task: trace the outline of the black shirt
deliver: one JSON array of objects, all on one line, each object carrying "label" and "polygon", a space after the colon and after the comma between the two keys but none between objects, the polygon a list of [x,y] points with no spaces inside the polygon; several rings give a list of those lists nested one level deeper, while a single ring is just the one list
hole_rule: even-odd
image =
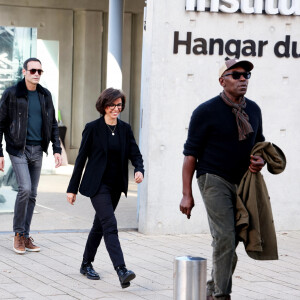
[{"label": "black shirt", "polygon": [[[121,167],[121,148],[119,132],[118,127],[107,125],[111,129],[107,128],[108,141],[107,164],[102,181],[103,183],[116,190],[122,190],[122,181],[121,176],[122,172]],[[114,135],[111,134],[113,130]]]},{"label": "black shirt", "polygon": [[194,111],[192,115],[189,127],[188,137],[184,147],[183,155],[188,156],[194,156],[197,160],[196,168],[197,172],[196,176],[198,177],[203,174],[208,173],[214,174],[222,177],[232,183],[239,183],[242,177],[247,170],[250,164],[250,154],[254,144],[265,140],[262,131],[262,120],[261,111],[258,105],[254,102],[246,98],[246,106],[245,111],[249,117],[249,121],[252,127],[254,132],[250,134],[246,140],[239,141],[237,123],[231,107],[224,103],[221,97],[218,96],[205,102],[197,107]]}]

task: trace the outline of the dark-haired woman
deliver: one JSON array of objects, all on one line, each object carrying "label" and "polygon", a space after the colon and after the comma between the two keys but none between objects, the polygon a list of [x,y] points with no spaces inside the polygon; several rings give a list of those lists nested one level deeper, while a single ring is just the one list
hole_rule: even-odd
[{"label": "dark-haired woman", "polygon": [[[74,204],[78,190],[83,195],[91,198],[92,204],[95,210],[95,216],[93,224],[87,240],[80,271],[90,279],[98,280],[101,276],[93,269],[92,262],[93,262],[103,235],[108,254],[119,277],[122,288],[130,287],[130,281],[135,278],[134,272],[127,270],[118,236],[117,222],[114,213],[120,198],[122,192],[127,196],[128,184],[128,160],[130,160],[135,168],[134,171],[135,183],[141,183],[143,179],[144,169],[142,156],[135,141],[130,125],[118,119],[119,113],[125,109],[126,96],[119,90],[110,88],[103,91],[100,95],[96,103],[96,108],[103,116],[96,120],[86,124],[85,128],[83,132],[81,144],[67,191],[67,199],[70,204]],[[86,161],[87,162],[84,174],[82,174]]]}]

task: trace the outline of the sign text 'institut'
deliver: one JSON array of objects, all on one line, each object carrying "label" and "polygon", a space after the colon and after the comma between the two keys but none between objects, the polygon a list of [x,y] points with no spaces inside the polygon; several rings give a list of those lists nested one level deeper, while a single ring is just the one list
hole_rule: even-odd
[{"label": "sign text 'institut'", "polygon": [[[206,38],[202,36],[195,36],[194,32],[189,31],[185,33],[174,30],[173,45],[173,54],[177,54],[180,50],[187,54],[202,55],[212,55],[216,54],[220,55],[224,54],[238,58],[242,55],[244,56],[261,57],[263,56],[267,47],[271,47],[275,56],[279,58],[300,58],[300,42],[294,37],[290,35],[283,35],[276,41],[271,41],[264,39],[255,40],[249,38],[243,39],[233,39],[225,40],[219,37],[210,38]],[[300,0],[213,0],[186,0],[185,9],[187,12],[194,11],[201,13],[231,13],[254,14],[277,15],[280,17],[280,15],[296,17],[300,15]]]},{"label": "sign text 'institut'", "polygon": [[276,1],[272,0],[210,0],[207,7],[207,0],[186,0],[186,11],[192,11],[205,12],[203,11],[218,12],[230,13],[241,12],[247,14],[260,14],[265,13],[271,15],[281,14],[282,15],[300,15],[300,0],[280,0]]}]

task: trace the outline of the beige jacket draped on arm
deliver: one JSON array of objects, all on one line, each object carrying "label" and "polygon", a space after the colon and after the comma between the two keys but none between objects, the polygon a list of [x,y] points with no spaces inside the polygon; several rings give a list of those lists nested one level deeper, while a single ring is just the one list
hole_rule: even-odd
[{"label": "beige jacket draped on arm", "polygon": [[[278,259],[277,243],[275,230],[271,206],[270,199],[264,179],[261,173],[253,173],[248,170],[243,177],[237,190],[236,215],[236,229],[239,240],[243,241],[247,253],[251,258],[259,260],[274,260]],[[279,147],[269,142],[258,142],[253,148],[251,154],[260,156],[265,160],[269,172],[273,174],[278,174],[284,171],[286,164],[285,155]]]}]

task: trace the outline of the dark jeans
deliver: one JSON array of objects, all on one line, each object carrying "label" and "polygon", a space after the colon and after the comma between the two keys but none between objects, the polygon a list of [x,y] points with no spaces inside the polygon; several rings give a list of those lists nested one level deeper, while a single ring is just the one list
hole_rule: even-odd
[{"label": "dark jeans", "polygon": [[213,248],[212,265],[212,279],[207,282],[207,295],[212,295],[221,300],[226,299],[226,295],[230,295],[232,286],[232,277],[237,261],[237,256],[235,251],[237,244],[235,229],[235,202],[237,186],[216,175],[210,174],[203,174],[198,179],[198,183],[207,212],[209,225],[213,240],[212,244]]},{"label": "dark jeans", "polygon": [[119,240],[118,236],[117,221],[114,212],[116,208],[120,198],[121,192],[117,191],[114,191],[106,185],[102,185],[97,195],[91,198],[91,201],[96,213],[92,227],[87,240],[85,250],[83,255],[83,259],[88,262],[93,262],[98,248],[100,244],[103,235],[107,250],[114,267],[115,268],[119,266],[125,265],[123,254]]},{"label": "dark jeans", "polygon": [[18,185],[18,193],[16,199],[14,210],[13,229],[15,233],[25,234],[25,237],[29,237],[30,227],[34,209],[36,203],[37,189],[40,177],[41,170],[42,164],[43,153],[42,146],[26,145],[24,153],[21,157],[10,155],[10,158],[14,172],[15,172],[16,178]]}]

